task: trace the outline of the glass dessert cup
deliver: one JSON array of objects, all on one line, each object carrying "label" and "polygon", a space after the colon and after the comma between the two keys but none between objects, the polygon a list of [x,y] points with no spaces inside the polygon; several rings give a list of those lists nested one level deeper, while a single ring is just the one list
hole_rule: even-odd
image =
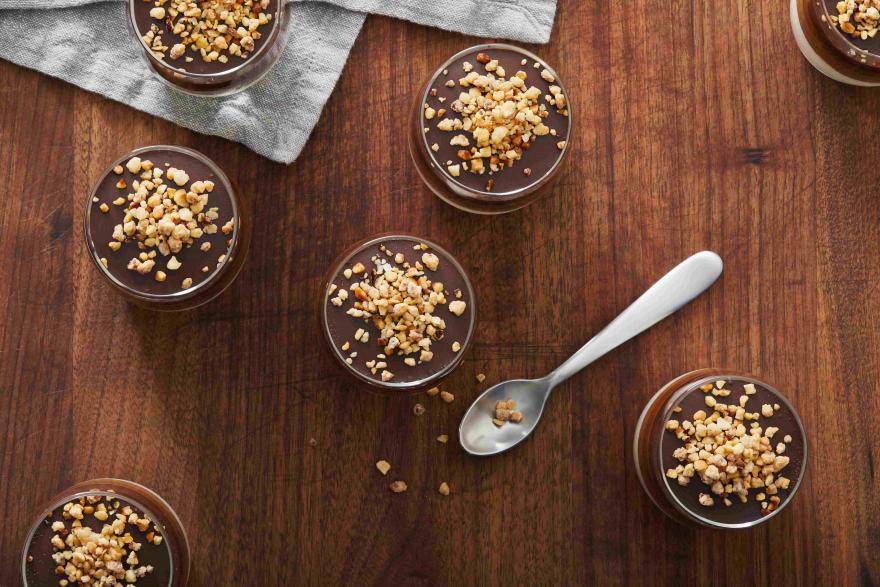
[{"label": "glass dessert cup", "polygon": [[[55,496],[47,505],[31,527],[24,542],[21,557],[21,571],[22,585],[28,587],[55,586],[67,575],[55,573],[56,564],[51,556],[56,550],[49,540],[57,533],[51,528],[52,522],[61,521],[65,523],[65,533],[72,529],[71,518],[63,519],[62,512],[64,505],[71,502],[78,503],[80,498],[107,498],[100,501],[112,509],[114,502],[119,501],[119,511],[127,505],[142,517],[149,519],[151,523],[147,529],[142,531],[133,524],[125,528],[142,546],[136,553],[139,560],[138,565],[151,564],[155,569],[138,579],[136,585],[177,587],[187,585],[190,569],[190,549],[187,535],[177,514],[163,498],[149,488],[131,481],[109,478],[99,478],[78,483]],[[112,513],[103,521],[96,518],[91,514],[85,513],[81,523],[98,533],[105,524],[111,524],[115,517]],[[159,544],[150,541],[155,533],[162,537]],[[86,505],[97,505],[87,500]]]},{"label": "glass dessert cup", "polygon": [[[447,162],[462,163],[456,154],[460,147],[450,145],[450,138],[461,131],[451,132],[440,131],[435,128],[441,116],[427,121],[424,116],[425,106],[429,105],[439,112],[444,109],[450,113],[441,118],[457,117],[450,106],[460,93],[468,89],[457,84],[453,87],[445,86],[447,79],[456,80],[465,75],[461,64],[468,60],[482,74],[481,64],[474,59],[482,52],[500,60],[509,78],[521,69],[527,73],[526,86],[533,85],[542,90],[541,103],[547,104],[543,97],[549,94],[549,86],[558,86],[567,100],[569,95],[557,73],[538,56],[524,49],[509,44],[491,43],[471,47],[452,56],[438,68],[416,95],[411,113],[411,125],[408,134],[408,149],[418,174],[427,186],[437,197],[464,211],[482,214],[500,214],[520,209],[550,192],[570,149],[572,120],[570,100],[565,107],[567,115],[563,116],[550,106],[548,120],[554,124],[556,135],[537,137],[532,148],[524,152],[522,158],[511,167],[492,174],[477,175],[464,170],[455,178],[447,169]],[[541,77],[542,70],[547,70],[555,81],[549,82]],[[490,178],[498,184],[494,189],[487,189]],[[525,168],[536,171],[526,176]],[[561,149],[557,145],[561,140],[565,143]]]},{"label": "glass dessert cup", "polygon": [[790,0],[790,17],[793,33],[799,48],[806,59],[819,71],[833,80],[850,85],[869,87],[880,86],[880,35],[867,41],[854,40],[830,20],[837,13],[833,6],[837,0],[829,5],[830,0]]},{"label": "glass dessert cup", "polygon": [[[149,10],[155,5],[148,0],[128,0],[128,27],[142,51],[143,57],[149,68],[165,84],[186,94],[210,97],[222,97],[240,92],[262,79],[276,63],[286,44],[290,26],[291,11],[284,0],[271,0],[275,8],[270,25],[265,25],[259,29],[264,34],[255,44],[254,52],[245,61],[233,56],[227,64],[217,62],[203,64],[199,53],[188,50],[184,54],[195,58],[188,64],[182,58],[175,61],[166,56],[162,59],[158,58],[143,39],[151,24],[160,22],[149,17]],[[165,24],[164,43],[170,47],[180,39],[171,32],[169,25]]]},{"label": "glass dessert cup", "polygon": [[[443,248],[430,241],[407,234],[387,233],[359,241],[347,249],[335,260],[322,284],[321,297],[321,326],[331,354],[349,376],[370,390],[397,394],[416,391],[436,385],[459,365],[472,341],[475,325],[475,298],[472,285],[460,264]],[[387,357],[388,369],[395,374],[395,379],[384,381],[379,368],[374,374],[365,364],[384,350],[378,343],[379,331],[373,324],[346,314],[354,296],[349,296],[348,301],[337,307],[332,302],[337,292],[346,289],[350,295],[349,284],[367,279],[373,266],[371,258],[386,254],[378,248],[384,245],[394,253],[404,253],[407,262],[415,262],[424,253],[434,253],[440,260],[436,272],[426,269],[425,274],[434,281],[443,282],[448,303],[437,307],[435,314],[447,322],[442,337],[435,339],[430,348],[435,357],[428,362],[419,361],[415,366],[404,365],[404,357],[396,354]],[[344,272],[360,261],[367,269],[363,275],[346,278]],[[447,305],[456,300],[464,301],[466,309],[461,316],[453,316]],[[371,340],[366,344],[358,343],[354,334],[360,329],[367,331]],[[413,247],[423,243],[428,249],[415,251]],[[458,350],[452,350],[455,342],[459,345]],[[461,297],[456,297],[456,290],[461,292]],[[337,289],[330,293],[333,284]]]},{"label": "glass dessert cup", "polygon": [[[681,375],[663,386],[647,403],[637,423],[633,446],[633,453],[637,475],[645,491],[657,507],[675,521],[688,526],[727,530],[745,529],[764,524],[785,509],[798,491],[807,466],[807,447],[806,436],[799,416],[788,400],[772,387],[748,375],[720,369],[702,369]],[[690,420],[695,405],[709,413],[713,411],[703,403],[707,394],[700,390],[701,386],[714,384],[718,379],[736,386],[746,383],[753,383],[759,391],[751,397],[751,402],[772,401],[781,405],[776,413],[781,423],[771,418],[757,420],[761,426],[777,426],[781,429],[774,437],[774,443],[786,435],[793,437],[788,450],[783,454],[790,455],[791,463],[779,473],[790,479],[788,488],[779,490],[780,503],[771,512],[761,512],[754,497],[760,490],[750,489],[749,504],[741,504],[735,495],[731,498],[734,504],[731,508],[719,503],[709,507],[699,505],[689,494],[705,493],[720,501],[696,475],[685,488],[664,473],[673,461],[672,454],[673,449],[683,443],[664,427],[668,420]],[[760,410],[758,406],[747,404],[749,410]],[[732,394],[733,402],[741,392]],[[680,413],[673,410],[678,406],[682,406]]]},{"label": "glass dessert cup", "polygon": [[[188,310],[204,304],[221,294],[235,280],[247,256],[251,233],[249,207],[239,196],[230,180],[214,162],[195,150],[171,145],[156,145],[137,149],[114,161],[100,177],[89,194],[84,213],[84,236],[89,254],[98,270],[112,287],[134,303],[152,310],[167,311]],[[157,270],[144,277],[126,268],[126,261],[147,249],[137,249],[134,243],[125,242],[119,252],[109,249],[113,224],[121,220],[119,207],[110,202],[114,197],[124,197],[131,191],[132,183],[137,176],[124,167],[133,156],[153,161],[155,168],[169,169],[167,163],[193,174],[184,190],[197,181],[210,180],[216,184],[209,196],[209,206],[220,204],[220,221],[232,220],[233,226],[231,236],[218,230],[172,256],[182,259],[187,269],[171,271],[166,266],[171,256],[156,255]],[[194,284],[187,289],[171,285],[190,275]],[[153,280],[160,269],[168,273],[167,281],[160,285]],[[199,247],[209,240],[213,245],[205,253]],[[194,265],[205,266],[209,271],[191,271]],[[119,179],[126,182],[126,187],[120,189],[114,183]],[[125,170],[121,175],[113,171],[120,166]],[[109,212],[101,212],[101,205],[109,206]],[[174,188],[179,187],[166,179]]]}]

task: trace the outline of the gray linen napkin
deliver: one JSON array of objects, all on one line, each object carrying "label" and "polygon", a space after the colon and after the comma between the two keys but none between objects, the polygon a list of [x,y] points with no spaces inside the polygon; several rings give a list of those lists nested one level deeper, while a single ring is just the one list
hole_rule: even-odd
[{"label": "gray linen napkin", "polygon": [[340,75],[368,12],[381,14],[463,33],[541,43],[547,42],[553,23],[557,0],[332,0],[325,2],[294,0],[289,41],[277,64],[264,79],[241,93],[223,98],[191,97],[167,87],[150,73],[126,24],[126,3],[120,0],[0,0],[0,58],[37,70],[196,131],[240,142],[258,153],[279,162],[290,163],[299,155]]}]

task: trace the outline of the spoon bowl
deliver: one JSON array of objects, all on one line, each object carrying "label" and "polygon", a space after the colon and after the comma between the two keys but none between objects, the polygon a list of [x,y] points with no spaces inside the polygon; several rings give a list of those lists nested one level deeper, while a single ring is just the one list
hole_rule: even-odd
[{"label": "spoon bowl", "polygon": [[[511,448],[527,438],[539,421],[550,392],[549,382],[546,378],[537,380],[519,379],[506,381],[495,385],[484,392],[470,407],[463,418],[460,428],[460,437],[461,443],[469,453],[479,456],[486,456]],[[523,417],[522,421],[515,423],[509,422],[498,428],[492,421],[496,403],[504,400],[514,400]]]},{"label": "spoon bowl", "polygon": [[[720,256],[710,251],[703,251],[688,258],[665,275],[558,368],[542,379],[519,379],[502,382],[483,392],[466,412],[459,429],[460,442],[465,451],[477,456],[488,456],[503,452],[519,444],[531,434],[540,419],[547,400],[554,388],[611,350],[649,328],[691,301],[712,285],[721,274],[723,266]],[[513,399],[524,418],[518,423],[508,422],[498,428],[493,421],[496,402]]]}]

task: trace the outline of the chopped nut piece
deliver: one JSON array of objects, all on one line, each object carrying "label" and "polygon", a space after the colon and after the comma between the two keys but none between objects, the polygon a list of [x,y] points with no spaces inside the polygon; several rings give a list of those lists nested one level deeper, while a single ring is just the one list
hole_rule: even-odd
[{"label": "chopped nut piece", "polygon": [[447,403],[450,403],[454,401],[454,396],[452,393],[445,391],[441,391],[440,396],[443,401]]},{"label": "chopped nut piece", "polygon": [[434,387],[430,388],[426,391],[427,395],[431,396],[435,396],[439,394],[441,392],[440,391],[439,387]]},{"label": "chopped nut piece", "polygon": [[437,441],[444,444],[448,442],[448,435],[444,434],[440,434],[442,435],[437,436]]},{"label": "chopped nut piece", "polygon": [[380,460],[376,462],[376,466],[382,475],[387,475],[391,468],[391,464],[384,460]]},{"label": "chopped nut piece", "polygon": [[141,172],[142,162],[140,158],[136,156],[134,156],[126,163],[126,167],[130,172],[136,174]]},{"label": "chopped nut piece", "polygon": [[420,416],[424,414],[426,410],[425,411],[425,407],[421,404],[418,403],[414,405],[413,411],[416,416]]},{"label": "chopped nut piece", "polygon": [[392,492],[397,493],[401,493],[407,491],[407,486],[405,482],[399,480],[391,483],[389,487]]},{"label": "chopped nut piece", "polygon": [[[432,271],[436,271],[439,266],[439,258],[436,254],[425,252],[422,256],[422,262],[426,267]],[[449,305],[452,312],[452,305],[457,302],[452,302]]]},{"label": "chopped nut piece", "polygon": [[441,495],[448,496],[450,493],[450,489],[449,485],[445,482],[442,482],[440,485],[438,490]]}]

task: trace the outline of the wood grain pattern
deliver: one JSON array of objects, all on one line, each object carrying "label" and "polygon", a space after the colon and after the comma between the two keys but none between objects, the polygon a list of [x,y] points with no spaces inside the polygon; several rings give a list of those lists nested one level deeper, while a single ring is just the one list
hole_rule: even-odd
[{"label": "wood grain pattern", "polygon": [[[400,113],[435,64],[474,40],[385,18],[370,18],[312,139],[297,163],[287,168],[260,158],[237,144],[192,133],[30,71],[0,62],[0,345],[0,585],[15,585],[19,544],[36,511],[49,496],[78,480],[117,475],[147,484],[166,496],[181,515],[194,546],[194,585],[371,584],[878,584],[880,535],[876,462],[880,461],[880,289],[880,208],[876,194],[880,92],[841,86],[823,78],[802,59],[788,30],[787,3],[632,0],[626,3],[562,2],[551,44],[535,49],[564,75],[580,121],[573,157],[552,196],[524,210],[494,219],[462,214],[429,195],[409,163]],[[642,405],[658,386],[686,370],[721,365],[751,372],[781,387],[800,409],[811,443],[812,463],[795,504],[765,528],[733,535],[681,528],[663,517],[644,496],[631,462],[631,436]],[[215,159],[254,201],[258,226],[250,258],[234,286],[215,302],[192,313],[161,316],[131,307],[102,284],[86,256],[80,228],[85,194],[106,162],[133,147],[171,142],[195,147]],[[450,407],[423,397],[371,395],[340,376],[317,330],[316,294],[329,260],[354,240],[389,229],[416,232],[447,246],[472,273],[480,312],[476,345],[448,385],[458,398]],[[453,434],[483,371],[490,384],[508,376],[535,376],[551,370],[679,259],[706,247],[722,254],[726,273],[710,294],[602,360],[558,390],[534,439],[507,455],[480,461],[433,440],[440,433]],[[394,496],[372,464],[385,457],[411,490]],[[442,480],[453,487],[448,499],[435,492]],[[416,401],[428,407],[422,418],[411,413]]]}]

